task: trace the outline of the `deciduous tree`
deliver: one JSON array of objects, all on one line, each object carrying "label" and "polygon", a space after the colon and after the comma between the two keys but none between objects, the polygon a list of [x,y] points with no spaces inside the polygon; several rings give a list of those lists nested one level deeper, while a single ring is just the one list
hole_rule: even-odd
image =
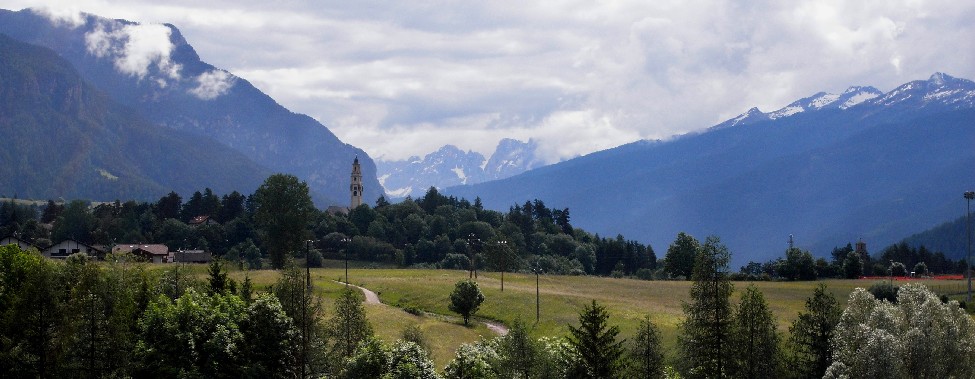
[{"label": "deciduous tree", "polygon": [[700,246],[699,242],[693,237],[683,232],[680,232],[673,243],[669,247],[665,257],[664,270],[672,277],[679,277],[690,278],[693,272],[695,262],[695,258]]},{"label": "deciduous tree", "polygon": [[841,316],[832,339],[833,361],[826,373],[825,378],[975,378],[975,322],[956,302],[942,303],[935,294],[920,284],[907,284],[898,293],[897,304],[879,300],[861,288],[856,289],[850,296],[847,307]]},{"label": "deciduous tree", "polygon": [[485,299],[476,282],[469,280],[456,282],[454,291],[450,294],[450,302],[449,309],[454,312],[458,313],[463,317],[465,325],[469,325],[469,320],[472,315],[476,313],[480,305]]},{"label": "deciduous tree", "polygon": [[270,254],[272,265],[276,268],[283,268],[286,255],[301,248],[307,232],[307,226],[316,210],[309,195],[309,189],[306,183],[301,181],[293,175],[281,174],[276,174],[267,178],[254,194],[257,207],[255,211],[254,220],[264,233],[266,249]]}]

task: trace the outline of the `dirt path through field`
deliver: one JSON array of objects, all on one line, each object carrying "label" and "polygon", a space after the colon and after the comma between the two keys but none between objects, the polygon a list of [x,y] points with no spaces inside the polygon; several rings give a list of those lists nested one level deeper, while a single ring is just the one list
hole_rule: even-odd
[{"label": "dirt path through field", "polygon": [[[383,304],[376,293],[366,288],[350,284],[347,284],[362,291],[365,297],[365,304]],[[483,324],[490,330],[502,336],[507,335],[509,331],[507,327],[499,322],[491,321],[482,321]],[[340,281],[337,283],[346,284]]]}]

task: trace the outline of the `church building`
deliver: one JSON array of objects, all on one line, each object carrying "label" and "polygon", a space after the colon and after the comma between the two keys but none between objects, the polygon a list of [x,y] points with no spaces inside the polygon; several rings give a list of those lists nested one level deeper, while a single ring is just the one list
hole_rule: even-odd
[{"label": "church building", "polygon": [[361,168],[357,156],[353,163],[351,178],[350,193],[351,191],[351,199],[350,210],[356,208],[363,203],[363,189]]}]

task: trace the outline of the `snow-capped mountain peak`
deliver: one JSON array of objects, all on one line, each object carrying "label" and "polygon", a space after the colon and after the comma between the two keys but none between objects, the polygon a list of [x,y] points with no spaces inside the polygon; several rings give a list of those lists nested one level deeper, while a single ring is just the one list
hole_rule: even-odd
[{"label": "snow-capped mountain peak", "polygon": [[472,151],[465,152],[453,145],[445,145],[436,151],[421,157],[413,157],[400,161],[377,161],[377,171],[387,195],[395,197],[403,197],[414,194],[414,189],[424,190],[430,187],[444,188],[452,186],[473,184],[486,181],[500,179],[519,174],[533,168],[540,167],[544,163],[534,156],[538,144],[534,141],[524,142],[506,138],[501,140],[490,159],[485,159],[483,155]]},{"label": "snow-capped mountain peak", "polygon": [[965,79],[957,78],[939,72],[934,74],[926,81],[918,80],[904,84],[870,102],[875,105],[883,106],[936,107],[960,108],[972,106],[975,102],[975,82]]},{"label": "snow-capped mountain peak", "polygon": [[943,73],[938,72],[930,76],[928,80],[918,80],[906,83],[885,94],[873,86],[852,86],[840,94],[820,92],[808,97],[797,100],[778,110],[763,114],[756,108],[719,124],[709,129],[717,129],[751,123],[764,120],[773,120],[793,116],[800,113],[830,109],[846,110],[860,106],[873,107],[886,107],[899,106],[919,108],[932,107],[955,109],[975,106],[975,82],[950,76]]}]

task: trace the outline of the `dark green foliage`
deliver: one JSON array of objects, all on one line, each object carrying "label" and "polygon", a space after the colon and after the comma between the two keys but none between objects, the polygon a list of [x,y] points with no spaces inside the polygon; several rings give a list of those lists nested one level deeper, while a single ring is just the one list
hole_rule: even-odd
[{"label": "dark green foliage", "polygon": [[690,278],[692,274],[695,262],[695,257],[699,249],[700,244],[695,238],[680,231],[673,243],[669,246],[665,260],[664,267],[665,271],[673,277],[679,277]]},{"label": "dark green foliage", "polygon": [[886,300],[892,303],[897,303],[897,294],[899,290],[899,286],[894,286],[890,283],[885,281],[883,282],[878,282],[871,285],[868,290],[876,299],[881,300]]},{"label": "dark green foliage", "polygon": [[174,302],[162,295],[149,305],[140,323],[140,340],[134,352],[137,362],[134,374],[138,377],[164,377],[187,376],[220,377],[238,377],[241,363],[236,348],[244,342],[239,326],[246,314],[244,303],[235,296],[205,296],[191,289]]},{"label": "dark green foliage", "polygon": [[230,289],[230,284],[228,280],[228,273],[223,268],[223,263],[219,260],[212,260],[208,267],[208,281],[209,293],[214,294],[226,294]]},{"label": "dark green foliage", "polygon": [[625,365],[623,358],[625,351],[624,344],[625,340],[617,341],[616,337],[619,333],[619,326],[608,326],[609,314],[604,307],[598,304],[593,300],[591,304],[586,306],[579,315],[579,327],[568,326],[570,333],[568,338],[569,344],[577,351],[579,360],[577,364],[588,377],[595,378],[613,378],[622,377]]},{"label": "dark green foliage", "polygon": [[264,232],[266,249],[271,257],[272,264],[276,269],[284,266],[285,258],[289,252],[297,251],[302,247],[306,234],[306,228],[315,210],[310,197],[308,186],[293,175],[281,174],[269,176],[257,190],[254,195],[257,206],[254,216],[255,223]]},{"label": "dark green foliage", "polygon": [[498,361],[490,363],[499,378],[534,378],[538,372],[540,348],[535,340],[531,336],[527,326],[520,318],[516,318],[510,327],[507,335],[501,337],[497,346]]},{"label": "dark green foliage", "polygon": [[261,294],[246,307],[247,317],[240,322],[240,329],[243,339],[240,350],[242,356],[248,358],[241,360],[243,365],[242,370],[247,373],[249,377],[258,378],[287,378],[296,376],[296,358],[292,347],[298,343],[298,331],[291,318],[287,316],[277,298],[269,294]]},{"label": "dark green foliage", "polygon": [[851,250],[847,255],[842,262],[843,264],[843,270],[845,278],[850,279],[855,279],[860,277],[863,273],[863,263],[861,258],[859,254]]},{"label": "dark green foliage", "polygon": [[471,280],[456,282],[455,287],[450,296],[450,300],[449,309],[453,312],[459,313],[463,317],[465,325],[469,325],[469,321],[471,316],[476,313],[480,305],[485,299],[476,282]]},{"label": "dark green foliage", "polygon": [[417,324],[413,324],[408,326],[403,330],[401,335],[401,339],[405,341],[414,343],[421,347],[425,351],[429,353],[431,350],[431,346],[427,338]]},{"label": "dark green foliage", "polygon": [[322,267],[323,263],[323,258],[321,252],[317,249],[311,249],[308,254],[307,266],[311,267],[318,268]]},{"label": "dark green foliage", "polygon": [[[873,260],[887,265],[891,261],[902,263],[906,267],[914,267],[917,263],[924,262],[932,273],[940,274],[959,273],[964,273],[964,268],[959,269],[959,263],[961,263],[963,268],[964,256],[961,256],[957,262],[948,258],[940,251],[936,252],[929,249],[923,245],[917,246],[904,241],[884,248],[877,258]],[[951,242],[945,241],[934,245],[938,246],[944,246],[945,245],[956,246],[966,240],[963,236],[960,240]],[[889,273],[885,270],[872,273],[874,275],[886,275]],[[945,236],[955,235],[955,233],[963,233],[963,227],[962,230],[953,231]],[[964,252],[964,246],[959,250],[941,250],[946,251]]]},{"label": "dark green foliage", "polygon": [[345,360],[339,377],[347,379],[372,378],[380,378],[386,373],[390,362],[389,349],[378,338],[372,337],[368,337],[349,359]]},{"label": "dark green foliage", "polygon": [[805,309],[793,323],[790,329],[789,343],[793,353],[791,371],[799,378],[821,378],[831,363],[832,350],[830,345],[834,330],[840,318],[842,311],[834,296],[827,291],[825,284],[820,284],[814,291],[813,296],[807,299]]},{"label": "dark green foliage", "polygon": [[654,378],[652,379],[664,378],[664,364],[663,349],[661,345],[659,330],[651,320],[649,315],[640,321],[636,334],[631,340],[631,345],[629,349],[629,366],[628,377],[633,378]]},{"label": "dark green foliage", "polygon": [[779,262],[777,271],[782,278],[789,280],[815,280],[817,277],[814,260],[810,252],[795,248],[791,248],[786,250],[786,255],[785,259]]},{"label": "dark green foliage", "polygon": [[389,353],[389,371],[382,377],[385,379],[440,379],[434,366],[427,353],[418,345],[412,342],[400,340],[394,343]]},{"label": "dark green foliage", "polygon": [[683,304],[686,319],[679,327],[678,341],[680,362],[686,376],[693,378],[714,378],[728,376],[731,368],[733,348],[732,341],[732,310],[730,299],[733,287],[729,280],[727,270],[730,253],[716,236],[709,236],[697,252],[692,278],[693,282],[690,292],[690,301]]},{"label": "dark green foliage", "polygon": [[907,272],[906,268],[904,264],[900,262],[892,262],[889,268],[890,275],[900,277],[906,276]]},{"label": "dark green foliage", "polygon": [[274,285],[272,291],[279,301],[286,314],[293,320],[297,333],[296,343],[291,346],[298,366],[294,371],[301,372],[302,362],[312,374],[323,374],[329,365],[323,360],[326,356],[324,342],[326,338],[321,320],[323,311],[321,299],[313,294],[313,289],[306,285],[306,279],[305,272],[290,262],[281,273],[281,277]]},{"label": "dark green foliage", "polygon": [[372,337],[373,333],[371,326],[366,318],[365,310],[360,299],[351,287],[347,287],[336,302],[333,315],[327,324],[327,335],[331,345],[328,353],[338,368],[341,362],[355,353],[360,344]]},{"label": "dark green foliage", "polygon": [[782,373],[779,369],[782,358],[779,349],[779,336],[776,331],[776,322],[761,292],[752,285],[746,289],[736,310],[732,326],[732,340],[734,365],[731,376],[744,379],[775,378],[781,377]]}]

